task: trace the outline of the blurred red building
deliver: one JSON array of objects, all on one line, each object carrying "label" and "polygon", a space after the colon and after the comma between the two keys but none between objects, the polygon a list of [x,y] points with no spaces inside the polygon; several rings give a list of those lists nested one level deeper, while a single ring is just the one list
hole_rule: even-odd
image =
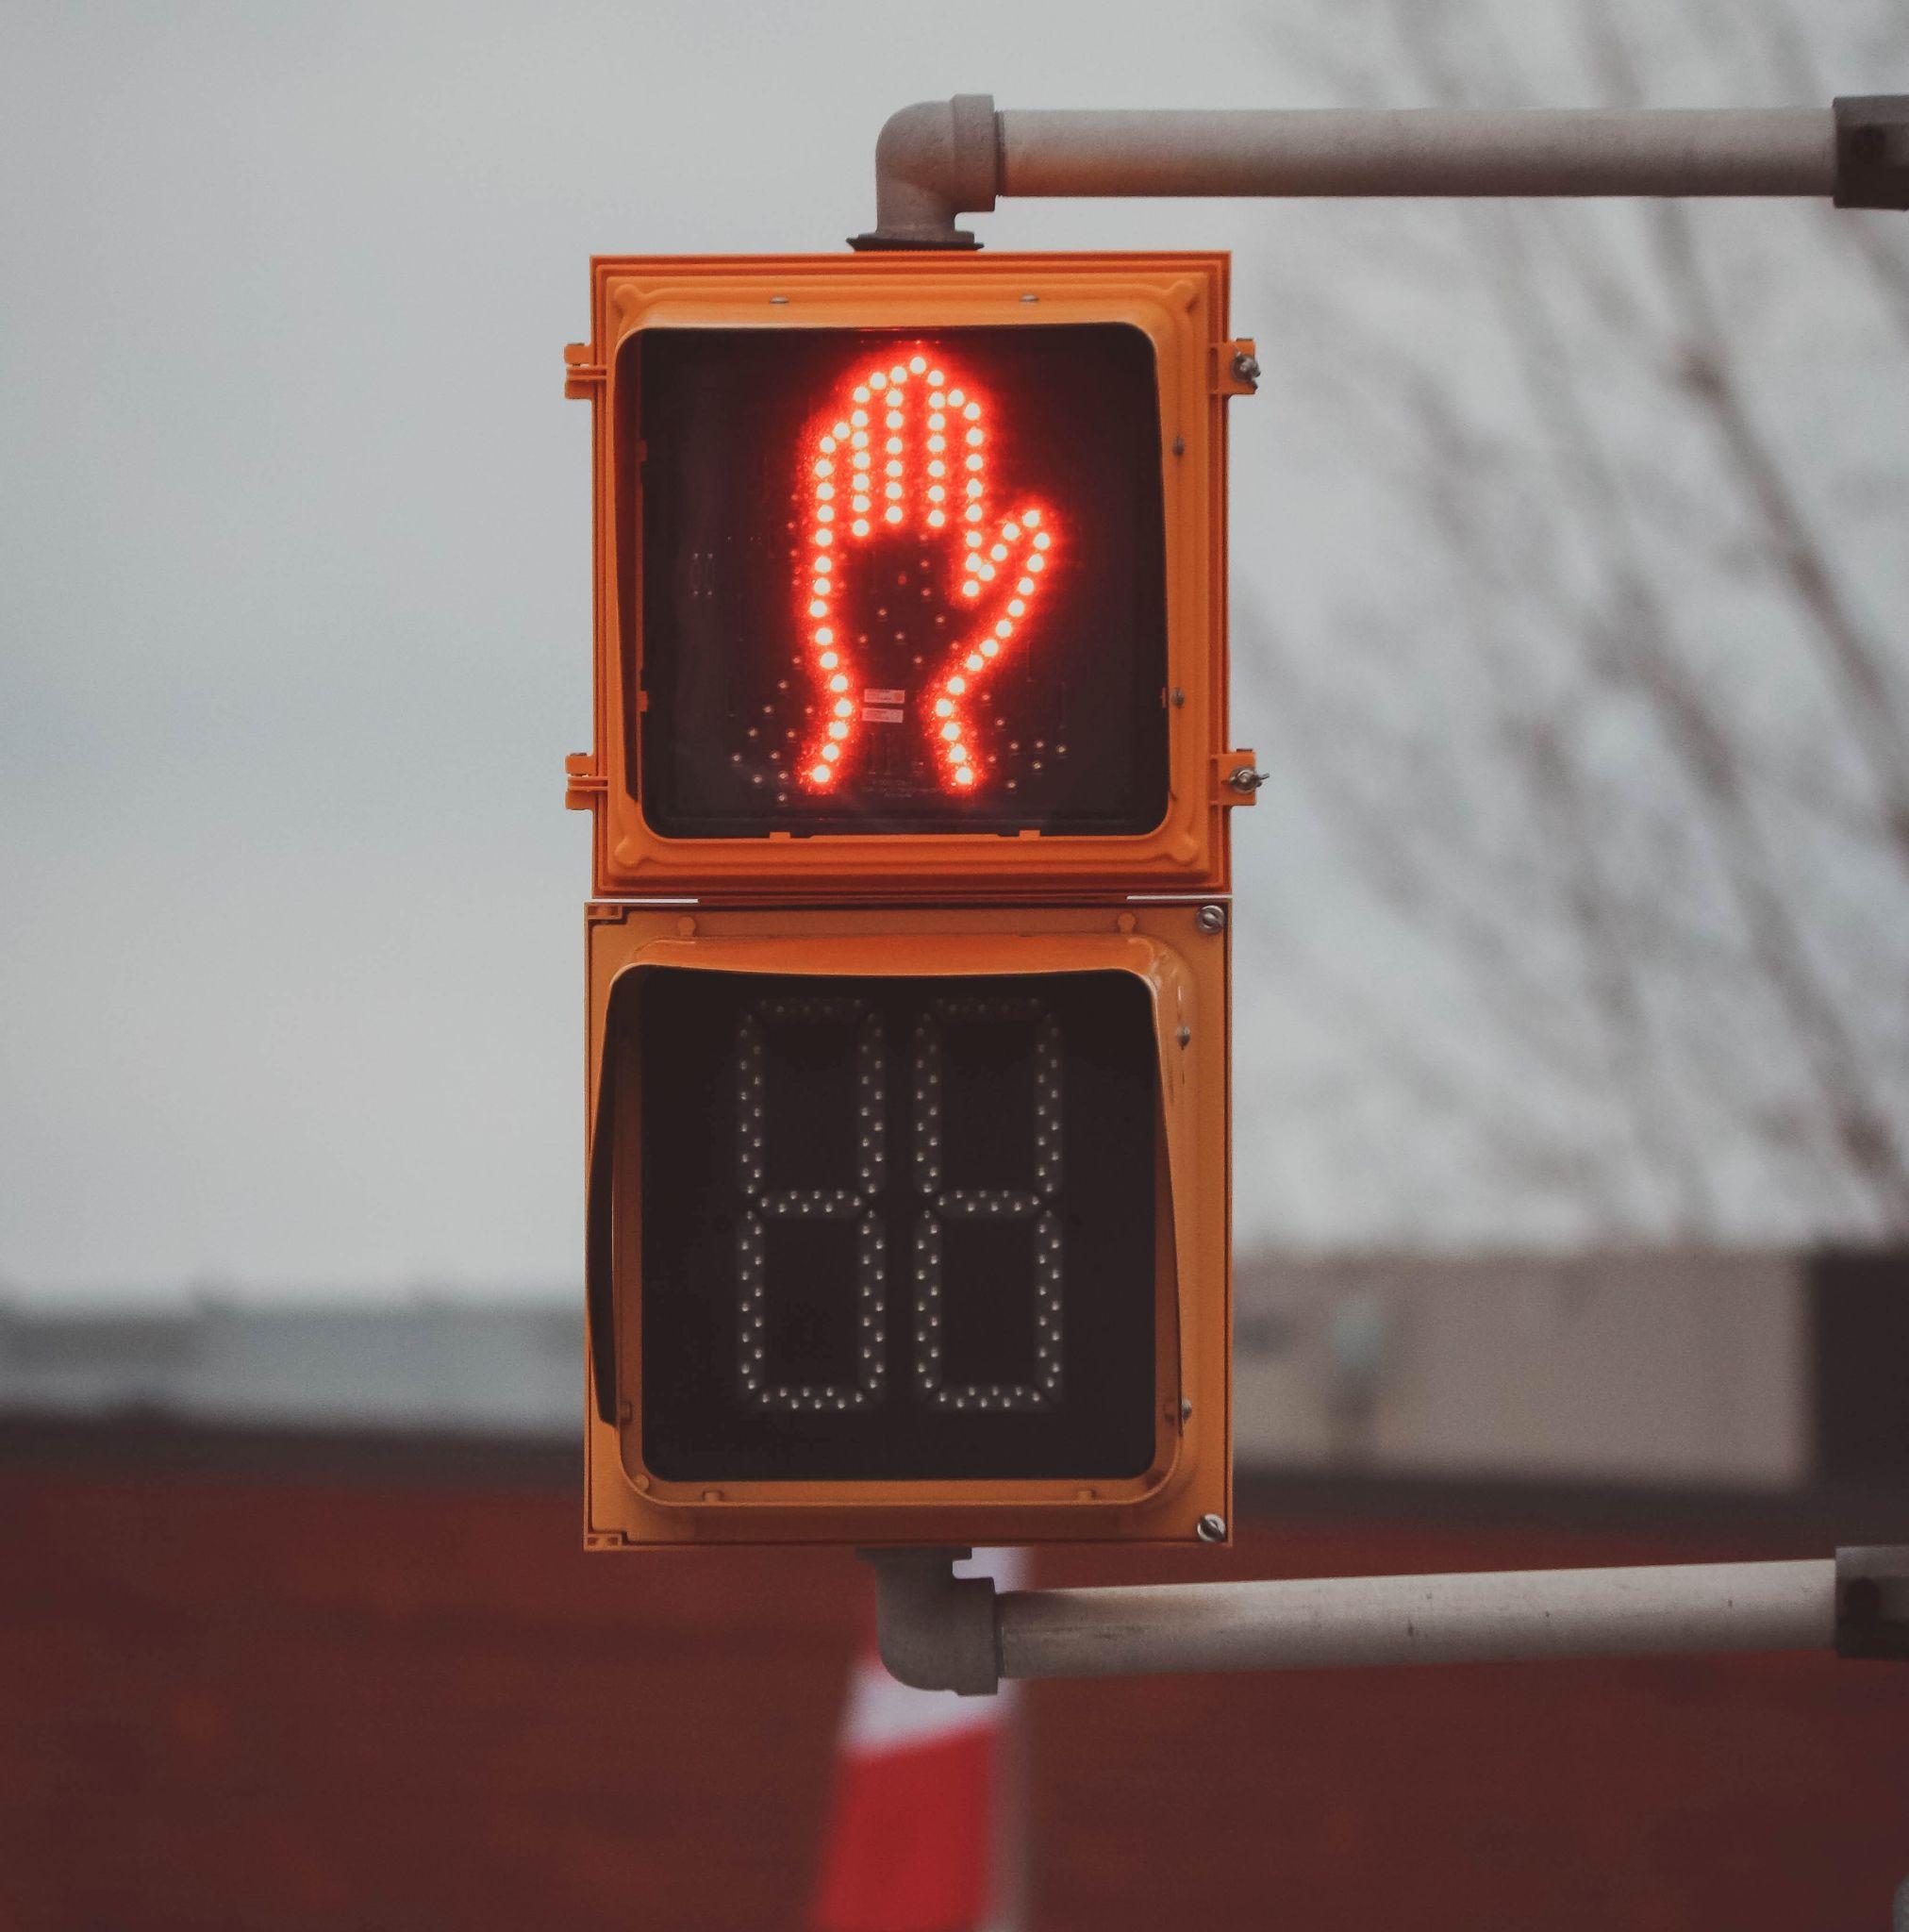
[{"label": "blurred red building", "polygon": [[[847,1555],[749,1554],[611,1558],[582,1555],[573,1458],[536,1447],[77,1423],[8,1423],[0,1433],[0,1926],[8,1932],[148,1928],[602,1927],[764,1932],[800,1925],[818,1852],[839,1699],[869,1583]],[[1909,1669],[1782,1657],[1038,1685],[1032,1693],[1032,1924],[1046,1932],[1192,1926],[1675,1928],[1880,1928],[1909,1862]],[[1903,1534],[1900,1505],[1332,1481],[1250,1484],[1232,1575],[1322,1574],[1824,1554],[1834,1542]],[[1210,1574],[1210,1553],[1146,1563],[1071,1553],[1044,1566],[1040,1581]]]}]

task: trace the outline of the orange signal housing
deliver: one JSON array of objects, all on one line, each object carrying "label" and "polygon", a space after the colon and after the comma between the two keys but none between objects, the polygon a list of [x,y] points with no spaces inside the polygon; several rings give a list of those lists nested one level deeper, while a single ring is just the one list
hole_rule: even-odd
[{"label": "orange signal housing", "polygon": [[[1228,336],[1229,258],[1213,253],[995,256],[904,253],[838,257],[597,258],[592,264],[592,340],[567,349],[566,393],[591,401],[594,550],[594,745],[568,760],[567,804],[593,812],[593,888],[598,898],[695,896],[702,904],[822,902],[848,897],[1048,901],[1129,891],[1224,892],[1230,880],[1224,814],[1253,797],[1228,781],[1249,756],[1227,748],[1225,601],[1225,400],[1241,390]],[[1158,824],[1139,834],[928,831],[666,838],[644,813],[639,716],[644,702],[642,609],[630,586],[640,581],[641,465],[618,438],[628,349],[647,328],[748,329],[1040,327],[1085,323],[1120,323],[1140,331],[1152,347],[1157,384],[1167,613],[1167,808]]]},{"label": "orange signal housing", "polygon": [[[586,1431],[586,1546],[594,1548],[766,1542],[860,1544],[1213,1541],[1210,1522],[1231,1522],[1230,1407],[1229,933],[1194,905],[1026,908],[720,908],[694,912],[599,902],[588,917],[588,1052],[592,1128],[589,1397]],[[1123,1479],[669,1482],[649,1470],[642,1459],[640,1283],[641,1186],[637,1165],[613,1152],[642,1135],[631,1041],[608,1035],[612,991],[626,975],[658,968],[827,975],[1056,974],[1111,970],[1135,974],[1151,995],[1158,1072],[1154,1310],[1154,1459],[1143,1475]]]}]

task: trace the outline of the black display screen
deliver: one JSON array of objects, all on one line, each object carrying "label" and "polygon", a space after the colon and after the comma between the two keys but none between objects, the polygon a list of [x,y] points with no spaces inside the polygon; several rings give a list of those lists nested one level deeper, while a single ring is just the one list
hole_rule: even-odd
[{"label": "black display screen", "polygon": [[627,981],[611,1023],[637,1025],[640,1087],[642,1457],[664,1479],[1117,1478],[1144,1474],[1154,1457],[1156,1080],[1152,1003],[1131,974],[841,978],[650,968]]},{"label": "black display screen", "polygon": [[646,329],[622,351],[619,457],[626,507],[640,477],[640,540],[626,508],[619,529],[623,610],[642,615],[639,789],[649,824],[667,837],[761,837],[772,832],[971,831],[1137,834],[1155,828],[1167,810],[1167,656],[1160,435],[1154,356],[1148,337],[1125,324],[906,332],[851,329]]}]

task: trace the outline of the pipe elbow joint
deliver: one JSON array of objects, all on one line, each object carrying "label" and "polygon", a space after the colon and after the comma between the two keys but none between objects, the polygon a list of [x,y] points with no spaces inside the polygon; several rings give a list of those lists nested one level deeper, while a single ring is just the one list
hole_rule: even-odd
[{"label": "pipe elbow joint", "polygon": [[957,213],[990,211],[996,205],[1000,170],[998,122],[991,95],[972,94],[911,105],[895,111],[883,125],[876,145],[876,227],[869,234],[854,239],[853,246],[868,249],[942,249],[976,247],[973,234],[954,227]]},{"label": "pipe elbow joint", "polygon": [[1002,1681],[993,1579],[955,1577],[952,1567],[956,1552],[938,1549],[867,1552],[876,1568],[878,1648],[884,1665],[894,1678],[909,1688],[924,1690],[952,1690],[964,1695],[995,1695]]}]

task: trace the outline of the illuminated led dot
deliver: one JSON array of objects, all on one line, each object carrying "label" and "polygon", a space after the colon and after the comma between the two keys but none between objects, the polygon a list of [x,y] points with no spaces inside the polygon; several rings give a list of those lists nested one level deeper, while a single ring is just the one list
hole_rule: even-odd
[{"label": "illuminated led dot", "polygon": [[885,487],[884,494],[886,498],[891,501],[899,500],[903,493],[902,487],[899,482],[889,482]]},{"label": "illuminated led dot", "polygon": [[865,450],[857,450],[852,459],[853,467],[857,471],[866,471],[872,467],[872,456]]},{"label": "illuminated led dot", "polygon": [[827,645],[833,642],[834,637],[832,627],[825,625],[818,627],[814,633],[814,641],[819,645]]},{"label": "illuminated led dot", "polygon": [[979,504],[971,504],[964,512],[965,520],[971,522],[980,522],[983,513]]},{"label": "illuminated led dot", "polygon": [[810,781],[817,784],[825,784],[831,780],[833,774],[827,763],[819,763],[810,770],[808,774]]},{"label": "illuminated led dot", "polygon": [[1038,531],[1033,540],[1035,546],[1038,550],[1045,550],[1050,546],[1051,539],[1045,531]]},{"label": "illuminated led dot", "polygon": [[937,483],[929,485],[926,492],[929,502],[938,504],[944,501],[946,496],[946,491],[943,485]]},{"label": "illuminated led dot", "polygon": [[[1004,539],[1011,541],[1019,537],[1021,533],[1020,526],[1015,523],[1011,521],[1004,525],[1002,534]],[[1004,548],[1001,554],[1005,555]]]},{"label": "illuminated led dot", "polygon": [[[825,525],[832,522],[835,516],[835,511],[831,506],[823,505],[817,509],[818,521]],[[817,540],[818,543],[825,543],[830,541],[829,534],[825,532],[818,533]]]},{"label": "illuminated led dot", "polygon": [[984,562],[979,568],[977,574],[984,583],[992,581],[996,574],[995,568],[992,563]]},{"label": "illuminated led dot", "polygon": [[832,501],[836,493],[835,485],[825,482],[818,486],[816,494],[819,501]]},{"label": "illuminated led dot", "polygon": [[944,476],[947,473],[947,466],[940,458],[930,459],[927,465],[927,473],[930,476],[937,477]]},{"label": "illuminated led dot", "polygon": [[978,654],[971,653],[964,660],[965,668],[971,673],[980,671],[983,666],[983,659]]},{"label": "illuminated led dot", "polygon": [[809,614],[813,617],[820,618],[827,615],[829,607],[824,598],[817,597],[812,600],[809,608]]},{"label": "illuminated led dot", "polygon": [[957,675],[948,678],[946,688],[951,694],[957,696],[964,694],[966,690],[966,679]]},{"label": "illuminated led dot", "polygon": [[926,440],[926,446],[930,453],[938,454],[946,449],[946,438],[936,435],[930,435]]},{"label": "illuminated led dot", "polygon": [[846,739],[849,729],[848,724],[838,718],[828,724],[828,737],[838,741]]},{"label": "illuminated led dot", "polygon": [[927,417],[927,426],[930,431],[937,432],[944,430],[947,425],[947,420],[945,414],[937,409]]},{"label": "illuminated led dot", "polygon": [[830,588],[829,580],[823,576],[812,580],[811,588],[813,592],[818,596],[826,595]]},{"label": "illuminated led dot", "polygon": [[966,786],[971,786],[973,779],[973,773],[971,767],[964,764],[956,768],[954,775],[957,785]]},{"label": "illuminated led dot", "polygon": [[970,597],[979,596],[980,585],[978,581],[971,578],[962,584],[962,595]]},{"label": "illuminated led dot", "polygon": [[991,658],[999,653],[1000,645],[997,640],[991,637],[983,641],[980,647],[983,657]]},{"label": "illuminated led dot", "polygon": [[1029,572],[1038,573],[1044,569],[1044,558],[1039,555],[1034,555],[1027,559],[1026,567]]},{"label": "illuminated led dot", "polygon": [[830,650],[822,653],[819,659],[820,667],[825,671],[835,670],[839,661],[838,654]]},{"label": "illuminated led dot", "polygon": [[[831,530],[825,528],[817,530],[813,533],[813,541],[819,547],[826,547],[833,544],[834,535]],[[833,516],[832,509],[828,515]]]},{"label": "illuminated led dot", "polygon": [[[938,387],[930,391],[929,402],[932,408],[938,411],[945,407],[947,398]],[[937,378],[930,376],[931,385]]]},{"label": "illuminated led dot", "polygon": [[962,410],[963,417],[971,422],[978,420],[981,410],[978,403],[970,401],[966,404]]},{"label": "illuminated led dot", "polygon": [[870,526],[869,523],[865,517],[857,517],[852,525],[853,533],[858,537],[864,537],[869,534]]},{"label": "illuminated led dot", "polygon": [[979,472],[983,467],[983,458],[977,455],[971,455],[964,459],[964,467],[971,473]]},{"label": "illuminated led dot", "polygon": [[952,742],[956,741],[960,739],[961,734],[959,724],[950,722],[941,726],[941,735],[944,740]]},{"label": "illuminated led dot", "polygon": [[978,448],[984,442],[984,434],[977,428],[971,428],[966,434],[966,441],[971,448]]},{"label": "illuminated led dot", "polygon": [[997,542],[991,548],[988,554],[992,559],[998,562],[1005,558],[1008,554],[1007,546],[1004,543]]},{"label": "illuminated led dot", "polygon": [[1034,587],[1032,577],[1024,576],[1020,579],[1015,588],[1018,594],[1024,597],[1032,593]]},{"label": "illuminated led dot", "polygon": [[833,568],[833,559],[825,556],[816,558],[812,561],[812,569],[819,574],[825,575],[831,572]]},{"label": "illuminated led dot", "polygon": [[[858,404],[866,404],[870,399],[870,390],[865,386],[858,386],[853,392],[853,399]],[[852,420],[866,421],[865,416],[858,416]]]},{"label": "illuminated led dot", "polygon": [[947,396],[948,405],[958,407],[965,401],[965,392],[957,388],[949,390]]},{"label": "illuminated led dot", "polygon": [[850,424],[844,421],[836,423],[832,427],[830,435],[838,441],[847,438],[850,432]]},{"label": "illuminated led dot", "polygon": [[958,765],[966,764],[969,756],[965,745],[955,742],[950,746],[948,756],[950,762]]},{"label": "illuminated led dot", "polygon": [[885,510],[884,515],[885,521],[891,525],[898,524],[902,521],[903,513],[899,507],[890,504]]},{"label": "illuminated led dot", "polygon": [[819,477],[826,477],[833,474],[834,466],[831,461],[824,458],[818,460],[813,467],[813,474]]},{"label": "illuminated led dot", "polygon": [[1041,520],[1041,515],[1038,509],[1034,508],[1029,508],[1021,513],[1021,521],[1031,527],[1038,525]]},{"label": "illuminated led dot", "polygon": [[1012,634],[1013,628],[1011,622],[1004,618],[995,625],[995,636],[1004,640]]},{"label": "illuminated led dot", "polygon": [[[971,478],[966,487],[966,493],[971,498],[978,498],[982,494],[983,487],[979,480]],[[979,512],[977,508],[975,514],[978,521]]]},{"label": "illuminated led dot", "polygon": [[885,446],[888,454],[891,457],[899,457],[904,447],[903,440],[899,437],[890,437],[887,441]]},{"label": "illuminated led dot", "polygon": [[885,465],[885,475],[891,478],[899,478],[903,474],[903,464],[897,459],[892,459]]},{"label": "illuminated led dot", "polygon": [[[887,373],[878,369],[872,373],[868,380],[869,390],[879,391],[887,387],[888,380]],[[857,400],[865,399],[859,390],[855,392]]]},{"label": "illuminated led dot", "polygon": [[820,439],[818,446],[822,455],[826,457],[834,452],[838,445],[838,438],[832,434],[825,434]]},{"label": "illuminated led dot", "polygon": [[905,418],[901,410],[891,410],[887,416],[886,421],[887,426],[892,430],[900,430],[904,425]]},{"label": "illuminated led dot", "polygon": [[935,705],[935,711],[938,716],[945,719],[952,716],[954,708],[952,699],[944,697],[937,701]]},{"label": "illuminated led dot", "polygon": [[946,522],[946,513],[940,508],[930,509],[927,520],[930,526],[936,528],[943,527]]},{"label": "illuminated led dot", "polygon": [[848,688],[848,679],[845,675],[838,672],[828,679],[828,687],[831,691],[838,693],[846,691]]},{"label": "illuminated led dot", "polygon": [[917,375],[921,375],[928,368],[926,358],[919,354],[911,358],[907,365],[908,370]]},{"label": "illuminated led dot", "polygon": [[824,760],[831,762],[840,759],[840,746],[832,741],[822,745],[822,756]]},{"label": "illuminated led dot", "polygon": [[905,366],[898,364],[889,369],[888,373],[888,379],[892,383],[900,384],[905,382],[907,370]]}]

